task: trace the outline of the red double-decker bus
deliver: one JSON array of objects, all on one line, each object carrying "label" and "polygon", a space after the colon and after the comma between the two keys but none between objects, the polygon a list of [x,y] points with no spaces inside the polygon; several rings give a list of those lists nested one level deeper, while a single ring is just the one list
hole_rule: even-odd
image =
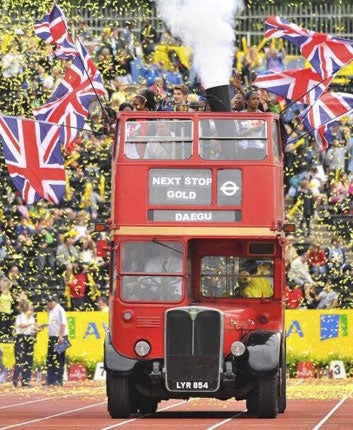
[{"label": "red double-decker bus", "polygon": [[113,156],[111,232],[110,321],[104,348],[104,357],[107,382],[108,410],[112,418],[126,417],[131,413],[154,413],[162,399],[200,397],[246,400],[248,413],[260,417],[274,417],[286,409],[286,369],[283,290],[285,281],[283,229],[284,225],[283,174],[279,118],[273,113],[183,112],[124,112],[119,115]]}]

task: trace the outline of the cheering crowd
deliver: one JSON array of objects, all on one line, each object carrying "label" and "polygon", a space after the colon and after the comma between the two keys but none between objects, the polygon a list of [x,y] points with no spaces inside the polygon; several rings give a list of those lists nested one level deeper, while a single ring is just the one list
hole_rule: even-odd
[{"label": "cheering crowd", "polygon": [[[56,293],[63,296],[67,310],[97,310],[99,303],[104,302],[108,287],[107,258],[97,250],[97,239],[105,237],[94,232],[94,222],[106,220],[109,216],[110,158],[113,125],[116,113],[122,110],[197,110],[205,108],[205,95],[202,83],[192,66],[188,67],[182,63],[175,47],[181,44],[166,28],[160,39],[149,21],[143,21],[139,35],[134,29],[135,22],[128,22],[123,30],[115,27],[104,29],[100,37],[94,36],[84,22],[80,23],[78,31],[104,80],[107,94],[89,105],[89,116],[83,130],[65,150],[64,156],[67,180],[64,196],[58,205],[42,200],[34,204],[27,204],[13,185],[5,167],[4,155],[1,153],[0,246],[0,317],[3,340],[11,337],[11,328],[20,303],[26,301],[33,303],[33,311],[44,309],[46,295]],[[326,134],[328,145],[324,150],[306,130],[299,116],[302,105],[271,94],[265,89],[256,87],[256,76],[264,70],[285,70],[285,53],[284,46],[265,44],[260,51],[251,46],[242,57],[235,49],[233,72],[230,78],[231,102],[233,111],[267,111],[280,112],[287,135],[285,148],[285,194],[290,207],[287,216],[298,224],[296,235],[288,237],[287,270],[288,275],[287,307],[350,307],[353,289],[350,263],[346,261],[344,245],[351,248],[350,230],[346,228],[343,246],[334,234],[330,243],[317,243],[312,236],[312,223],[319,220],[330,225],[343,214],[350,214],[353,195],[353,152],[352,119],[349,115],[331,124]],[[52,47],[41,42],[27,29],[18,28],[1,38],[0,115],[32,116],[33,109],[43,104],[58,86],[71,62],[53,57]],[[166,64],[156,58],[155,54],[158,43],[168,47],[169,58]]]}]

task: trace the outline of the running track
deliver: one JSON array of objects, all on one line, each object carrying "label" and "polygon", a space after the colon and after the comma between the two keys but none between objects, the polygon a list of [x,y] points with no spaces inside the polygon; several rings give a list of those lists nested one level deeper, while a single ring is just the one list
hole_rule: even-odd
[{"label": "running track", "polygon": [[160,402],[157,414],[150,415],[134,415],[128,419],[112,420],[108,414],[106,406],[105,385],[102,381],[67,382],[64,387],[43,387],[39,384],[34,384],[33,388],[14,388],[8,383],[0,385],[0,430],[14,429],[29,430],[106,430],[110,429],[163,430],[178,430],[182,429],[193,430],[233,429],[242,430],[277,430],[353,430],[353,383],[351,379],[343,380],[308,380],[290,379],[288,383],[288,404],[286,412],[275,419],[258,419],[247,417],[245,410],[245,403],[231,400],[224,402],[211,399],[193,399],[188,401],[174,400]]}]

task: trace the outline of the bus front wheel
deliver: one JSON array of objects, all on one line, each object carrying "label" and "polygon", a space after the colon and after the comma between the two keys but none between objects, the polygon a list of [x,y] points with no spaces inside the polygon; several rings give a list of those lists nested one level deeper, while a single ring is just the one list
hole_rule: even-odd
[{"label": "bus front wheel", "polygon": [[260,418],[275,418],[279,412],[278,403],[279,379],[277,374],[271,377],[267,378],[263,378],[259,379],[257,389],[257,416]]},{"label": "bus front wheel", "polygon": [[118,376],[107,372],[107,385],[108,405],[108,409],[109,413],[112,418],[126,418],[131,414],[132,410],[132,406],[130,398],[130,393],[129,378],[126,376]]}]

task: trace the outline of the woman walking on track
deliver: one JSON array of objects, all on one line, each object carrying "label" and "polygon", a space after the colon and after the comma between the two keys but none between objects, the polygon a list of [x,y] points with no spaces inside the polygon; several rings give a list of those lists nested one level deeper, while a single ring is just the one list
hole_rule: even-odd
[{"label": "woman walking on track", "polygon": [[19,305],[20,314],[16,315],[15,326],[15,341],[14,345],[15,357],[15,365],[13,377],[13,384],[16,388],[21,378],[21,383],[22,387],[30,387],[30,383],[32,371],[33,361],[34,346],[36,339],[36,335],[38,328],[33,313],[33,307],[26,301],[21,301]]}]

